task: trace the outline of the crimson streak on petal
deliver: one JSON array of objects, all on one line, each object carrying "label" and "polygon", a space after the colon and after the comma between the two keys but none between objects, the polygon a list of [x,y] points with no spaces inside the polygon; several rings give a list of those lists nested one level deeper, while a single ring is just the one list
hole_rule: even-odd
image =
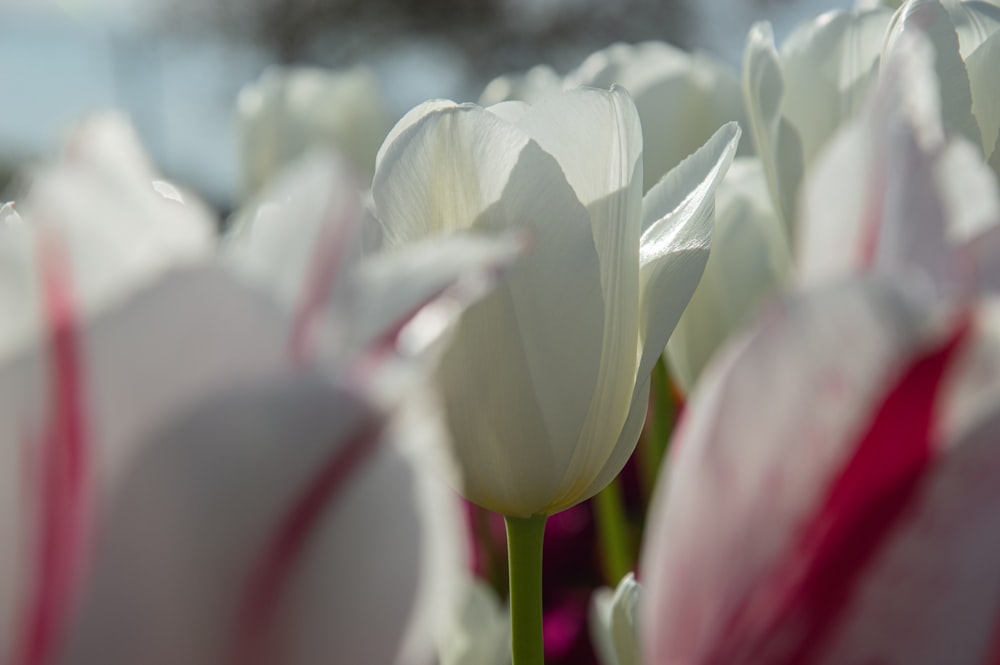
[{"label": "crimson streak on petal", "polygon": [[848,461],[832,481],[816,512],[805,523],[799,535],[768,577],[744,598],[731,620],[725,638],[707,661],[714,665],[746,663],[757,665],[806,665],[819,661],[829,634],[843,614],[854,589],[919,492],[922,482],[934,460],[933,433],[934,405],[946,372],[968,335],[970,324],[965,321],[945,343],[915,360],[886,395]]},{"label": "crimson streak on petal", "polygon": [[86,529],[89,468],[83,370],[77,314],[72,291],[67,257],[57,239],[50,236],[41,236],[38,247],[49,366],[49,416],[39,445],[40,471],[38,502],[39,523],[35,532],[35,551],[37,564],[23,615],[24,623],[15,646],[14,665],[42,665],[50,661],[67,618],[81,565]]},{"label": "crimson streak on petal", "polygon": [[310,537],[320,525],[323,515],[333,509],[337,500],[361,470],[363,462],[376,452],[383,425],[382,420],[370,419],[362,423],[350,439],[338,446],[335,452],[293,502],[289,511],[283,516],[273,536],[266,544],[261,557],[251,572],[237,620],[236,634],[229,662],[233,665],[280,663],[280,659],[269,653],[268,637],[270,628],[283,592],[287,587]]},{"label": "crimson streak on petal", "polygon": [[345,260],[352,230],[351,218],[359,213],[353,207],[336,215],[330,210],[321,228],[292,325],[289,342],[288,353],[293,363],[298,366],[305,365],[311,357],[314,331],[319,322],[318,318],[333,292],[341,264]]}]

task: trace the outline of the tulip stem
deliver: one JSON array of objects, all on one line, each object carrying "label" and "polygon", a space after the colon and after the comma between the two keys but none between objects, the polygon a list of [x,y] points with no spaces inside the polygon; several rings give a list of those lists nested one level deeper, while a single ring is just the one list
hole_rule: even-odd
[{"label": "tulip stem", "polygon": [[599,541],[602,551],[605,580],[613,589],[623,577],[633,569],[633,554],[623,496],[619,476],[594,497],[593,504]]},{"label": "tulip stem", "polygon": [[544,665],[543,625],[542,620],[542,560],[544,529],[547,517],[542,514],[526,518],[505,516],[508,548],[511,630],[513,665]]},{"label": "tulip stem", "polygon": [[655,365],[651,375],[651,393],[652,401],[650,418],[641,438],[640,453],[640,479],[647,504],[655,485],[663,458],[666,452],[677,414],[677,404],[670,386],[670,381],[663,356],[661,356]]}]

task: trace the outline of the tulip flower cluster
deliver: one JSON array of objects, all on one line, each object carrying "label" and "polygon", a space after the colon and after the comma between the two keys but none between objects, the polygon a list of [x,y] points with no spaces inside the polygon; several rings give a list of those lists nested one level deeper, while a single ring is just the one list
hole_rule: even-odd
[{"label": "tulip flower cluster", "polygon": [[[0,208],[0,661],[13,665],[362,663],[404,665],[557,665],[556,636],[585,634],[602,665],[980,664],[996,662],[1000,575],[1000,245],[1000,92],[994,70],[1000,8],[979,0],[909,0],[894,8],[870,2],[802,24],[778,50],[764,23],[749,33],[741,77],[714,60],[657,43],[613,45],[563,77],[544,66],[491,81],[477,104],[427,100],[387,129],[368,73],[273,70],[239,98],[247,201],[224,223],[195,197],[158,176],[124,119],[103,113],[80,122],[61,154],[26,173],[24,195]],[[601,565],[610,586],[573,605],[553,586],[543,550],[565,571]],[[490,512],[506,526],[506,552],[497,543]],[[487,560],[491,579],[475,580],[471,568]]]}]

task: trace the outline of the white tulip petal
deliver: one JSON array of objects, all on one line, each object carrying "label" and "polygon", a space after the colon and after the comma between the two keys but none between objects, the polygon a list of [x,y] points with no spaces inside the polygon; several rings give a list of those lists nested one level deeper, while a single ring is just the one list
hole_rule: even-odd
[{"label": "white tulip petal", "polygon": [[[83,329],[81,320],[68,319],[54,338],[48,331],[38,334],[38,345],[0,363],[0,457],[7,462],[2,468],[15,476],[0,483],[5,496],[0,513],[0,528],[7,544],[0,555],[0,570],[19,562],[19,574],[4,578],[22,588],[16,595],[0,594],[0,598],[18,600],[17,609],[22,612],[39,570],[38,556],[30,555],[36,543],[28,539],[38,532],[38,505],[45,487],[41,458],[50,453],[51,437],[73,417],[82,423],[74,443],[82,458],[81,491],[94,501],[121,479],[122,470],[140,453],[135,442],[217,390],[240,385],[283,364],[284,341],[275,308],[245,290],[225,273],[207,268],[167,275],[129,299],[92,316]],[[73,283],[59,284],[60,275],[44,274],[48,299],[60,292],[72,313],[74,297]],[[7,634],[10,627],[6,603],[0,603],[0,633]],[[72,543],[64,543],[67,557],[78,557]],[[21,615],[20,631],[29,619]],[[55,270],[41,263],[41,270]],[[52,308],[51,301],[38,307]],[[72,407],[76,415],[63,412]]]},{"label": "white tulip petal", "polygon": [[[667,173],[706,142],[716,130],[728,121],[743,120],[742,99],[738,76],[704,56],[693,55],[689,66],[693,70],[687,78],[662,81],[648,87],[634,97],[643,125],[644,187],[647,192]],[[752,152],[752,142],[749,137],[739,148],[739,153]]]},{"label": "white tulip petal", "polygon": [[789,238],[795,242],[794,208],[803,167],[803,159],[801,139],[796,129],[783,116],[782,107],[785,87],[780,62],[774,45],[773,34],[769,23],[757,23],[750,29],[744,54],[743,75],[743,91],[752,138],[764,167],[774,207],[781,217]]},{"label": "white tulip petal", "polygon": [[561,165],[578,198],[587,206],[600,265],[600,276],[604,302],[604,317],[599,371],[592,389],[592,401],[565,472],[560,490],[553,503],[560,506],[570,499],[583,500],[579,493],[590,485],[606,460],[609,450],[607,443],[617,439],[628,413],[630,393],[634,389],[639,299],[639,241],[641,210],[642,137],[638,115],[630,98],[621,88],[614,88],[609,92],[582,88],[542,100],[517,124]]},{"label": "white tulip petal", "polygon": [[596,590],[591,599],[589,618],[589,632],[601,665],[640,665],[637,626],[641,590],[632,573],[628,573],[619,583],[616,589],[602,588]]},{"label": "white tulip petal", "polygon": [[525,102],[516,100],[497,103],[486,107],[489,112],[513,124],[517,124],[530,111],[531,106]]},{"label": "white tulip petal", "polygon": [[[558,163],[522,132],[484,109],[462,107],[430,113],[390,145],[375,177],[373,195],[389,248],[443,230],[473,229],[494,233],[517,228],[529,232],[529,249],[493,294],[464,313],[459,334],[444,357],[442,372],[449,402],[466,404],[469,408],[451,409],[448,415],[459,459],[465,462],[467,497],[507,514],[529,515],[552,501],[554,468],[565,468],[595,390],[605,313],[600,282],[601,270],[589,217],[564,178]],[[471,392],[481,396],[471,404],[466,398]]]},{"label": "white tulip petal", "polygon": [[[907,153],[919,149],[918,143],[930,149],[943,141],[937,109],[937,90],[930,68],[930,53],[927,43],[908,35],[909,39],[895,49],[894,57],[885,63],[880,83],[859,120],[843,129],[818,161],[803,189],[798,256],[801,282],[810,285],[871,266],[879,249],[878,244],[887,226],[896,227],[888,232],[887,239],[905,241],[904,218],[896,213],[907,205],[907,179],[893,176],[888,159],[904,159],[899,168],[910,169]],[[934,227],[935,213],[940,220],[940,209],[935,192],[918,192],[924,198],[915,208],[931,203],[932,209],[920,217],[926,226]],[[928,179],[928,155],[921,153],[922,173]]]},{"label": "white tulip petal", "polygon": [[948,2],[942,3],[949,13],[950,19],[954,26],[960,42],[960,54],[962,59],[966,61],[981,45],[1000,29],[1000,6],[989,0],[962,0],[958,2]]},{"label": "white tulip petal", "polygon": [[[649,395],[649,376],[702,275],[708,256],[714,218],[715,189],[731,163],[739,136],[739,129],[733,122],[718,131],[706,146],[671,171],[647,197],[653,196],[650,210],[660,210],[669,202],[677,205],[644,232],[641,250],[642,309],[643,317],[640,322],[641,352],[629,414],[618,436],[616,444],[600,472],[581,495],[588,497],[599,491],[621,471],[635,447],[645,419]],[[689,193],[680,202],[671,200],[680,192]]]},{"label": "white tulip petal", "polygon": [[703,276],[668,341],[666,351],[672,375],[686,395],[691,392],[697,379],[725,340],[748,323],[764,301],[776,293],[790,271],[791,255],[780,221],[774,213],[760,161],[755,158],[736,158],[716,192],[715,219],[711,250]]},{"label": "white tulip petal", "polygon": [[[460,473],[444,445],[450,438],[444,427],[441,407],[431,386],[423,383],[418,397],[408,395],[398,402],[386,436],[413,470],[415,501],[421,535],[418,559],[420,567],[416,596],[401,650],[401,662],[414,664],[430,662],[428,656],[448,636],[452,623],[451,616],[461,605],[465,597],[467,579],[465,574],[470,570],[469,551],[470,535],[467,531],[467,515],[459,495],[442,479],[460,479]],[[506,651],[507,621],[504,615],[499,622],[505,630],[497,639]],[[326,566],[325,560],[319,558],[319,567]]]},{"label": "white tulip petal", "polygon": [[0,324],[0,362],[28,344],[41,327],[39,296],[39,278],[36,267],[40,252],[37,230],[26,225],[11,204],[5,204],[0,210],[0,311],[5,312]]},{"label": "white tulip petal", "polygon": [[742,119],[742,101],[738,75],[706,54],[691,54],[663,42],[644,42],[637,44],[614,44],[591,55],[575,70],[566,76],[566,87],[587,86],[607,89],[616,84],[626,89],[633,99],[641,120],[643,136],[644,191],[648,191],[671,169],[696,150],[726,121]]},{"label": "white tulip petal", "polygon": [[1000,59],[1000,32],[993,32],[979,47],[964,59],[970,81],[972,98],[972,111],[977,121],[980,131],[983,145],[987,158],[991,158],[995,153],[995,147],[1000,139],[1000,77],[995,77],[995,65]]},{"label": "white tulip petal", "polygon": [[993,294],[1000,293],[1000,225],[995,225],[963,242],[958,251],[960,256],[964,259],[966,268],[971,272],[970,281],[975,287],[974,293]]},{"label": "white tulip petal", "polygon": [[[486,209],[500,201],[506,185],[530,140],[525,134],[485,109],[468,105],[429,109],[384,146],[373,184],[373,196],[385,243],[389,248],[431,234],[472,228]],[[524,224],[539,224],[548,221],[530,218],[497,220],[509,226]]]},{"label": "white tulip petal", "polygon": [[559,92],[562,88],[562,80],[555,70],[546,65],[536,65],[522,74],[511,74],[499,76],[488,83],[481,94],[478,103],[483,106],[494,105],[505,101],[518,100],[528,102],[533,102],[547,95]]},{"label": "white tulip petal", "polygon": [[[716,131],[706,143],[663,177],[643,198],[642,225],[642,245],[649,243],[651,248],[657,246],[652,244],[656,235],[647,235],[652,227],[663,223],[669,215],[679,215],[684,219],[693,216],[695,210],[704,200],[712,197],[719,182],[728,170],[741,137],[741,130],[735,122],[730,122]],[[655,258],[646,249],[643,253],[643,262]]]},{"label": "white tulip petal", "polygon": [[953,241],[966,239],[995,223],[1000,214],[996,188],[989,170],[959,137],[946,146],[938,119],[930,44],[908,34],[899,38],[885,66],[880,87],[859,123],[843,133],[818,166],[803,198],[801,266],[804,281],[813,282],[852,270],[871,268],[893,276],[919,296],[954,295],[968,291],[974,280],[952,247]]},{"label": "white tulip petal", "polygon": [[846,128],[832,141],[821,158],[817,161],[803,186],[798,241],[796,245],[797,282],[806,287],[814,286],[856,270],[861,265],[871,233],[870,225],[878,223],[879,211],[868,212],[868,197],[885,186],[876,177],[871,155],[868,133],[860,126],[854,125]]},{"label": "white tulip petal", "polygon": [[243,210],[237,213],[223,245],[224,258],[254,286],[272,292],[291,312],[304,308],[312,290],[319,289],[325,296],[319,295],[320,304],[325,305],[342,287],[344,276],[351,273],[360,262],[362,250],[361,202],[357,184],[352,171],[345,161],[326,153],[314,152],[290,167]]},{"label": "white tulip petal", "polygon": [[[730,123],[718,130],[704,147],[672,170],[644,199],[643,233],[640,248],[640,274],[639,355],[627,417],[615,434],[616,445],[607,452],[598,472],[584,488],[574,487],[574,495],[588,498],[608,484],[622,469],[634,449],[645,418],[649,391],[649,376],[669,337],[698,283],[707,260],[712,234],[715,189],[727,170],[734,156],[740,133],[737,123]],[[556,504],[559,510],[573,504],[560,499]]]},{"label": "white tulip petal", "polygon": [[468,579],[466,585],[465,597],[455,616],[455,624],[445,639],[439,651],[441,665],[510,665],[510,622],[508,609],[502,606],[493,589],[480,579]]},{"label": "white tulip petal", "polygon": [[138,137],[126,118],[114,112],[99,112],[88,116],[71,133],[63,149],[62,162],[98,173],[99,178],[115,182],[127,189],[146,186],[149,182],[157,177],[152,163],[142,147]]},{"label": "white tulip petal", "polygon": [[[33,332],[41,327],[38,294],[38,277],[33,269],[36,258],[34,254],[34,238],[10,203],[0,205],[0,310],[5,312],[0,329],[0,366],[6,365],[8,356],[16,348],[26,346]],[[17,601],[23,595],[25,562],[32,559],[27,544],[25,515],[27,510],[23,498],[23,489],[18,481],[24,456],[21,442],[4,437],[0,441],[0,469],[4,469],[0,482],[0,540],[6,544],[0,551],[0,644],[11,644],[19,605]],[[23,400],[28,403],[41,404],[41,398],[36,395]],[[20,388],[30,393],[30,385],[26,382]]]},{"label": "white tulip petal", "polygon": [[637,626],[641,596],[641,588],[634,578],[633,574],[629,573],[619,583],[613,596],[610,629],[615,644],[619,662],[623,665],[636,665],[640,664]]},{"label": "white tulip petal", "polygon": [[[582,203],[594,212],[594,207],[621,191],[638,188],[632,176],[641,174],[642,134],[641,126],[633,101],[623,89],[615,87],[610,91],[580,88],[544,99],[530,107],[530,112],[523,115],[516,124],[548,153],[554,156],[565,172],[566,178]],[[616,211],[617,217],[594,219],[595,238],[602,227],[628,218],[625,211]],[[632,196],[622,204],[633,204]],[[584,136],[588,137],[587,142],[579,139]],[[598,163],[604,168],[593,168]]]},{"label": "white tulip petal", "polygon": [[946,129],[961,134],[977,145],[982,145],[980,131],[973,113],[973,104],[968,72],[960,54],[959,38],[948,12],[939,0],[913,0],[902,7],[894,16],[886,37],[883,59],[887,58],[895,48],[901,36],[913,31],[928,37],[934,48],[934,67],[940,87],[939,93],[941,118]]},{"label": "white tulip petal", "polygon": [[237,102],[237,129],[241,161],[242,195],[253,195],[278,172],[312,150],[325,149],[339,151],[365,179],[373,174],[377,150],[391,124],[384,105],[375,73],[363,65],[337,71],[307,66],[269,66],[258,79],[242,89]]},{"label": "white tulip petal", "polygon": [[[707,258],[714,219],[715,192],[732,162],[741,135],[737,123],[729,123],[716,132],[704,146],[668,174],[643,200],[643,231],[640,249],[642,277],[642,355],[637,374],[644,378],[650,373],[700,278]],[[672,297],[664,300],[661,294],[668,290]]]},{"label": "white tulip petal", "polygon": [[641,380],[632,393],[632,399],[627,416],[618,436],[615,445],[607,455],[603,465],[590,483],[577,494],[579,498],[554,504],[552,513],[571,507],[581,500],[593,497],[613,481],[625,466],[634,451],[645,423],[648,407],[651,380],[648,376]]},{"label": "white tulip petal", "polygon": [[[330,316],[347,316],[352,321],[349,340],[338,340],[337,348],[331,350],[340,355],[351,355],[342,346],[359,352],[389,332],[397,331],[430,303],[442,297],[448,299],[460,311],[462,294],[451,287],[461,280],[484,282],[485,289],[492,285],[489,280],[515,259],[524,247],[514,234],[497,238],[470,233],[464,233],[433,240],[419,242],[386,254],[375,255],[366,260],[349,279],[342,303],[336,303]],[[474,288],[467,294],[474,297],[482,294],[483,288]],[[441,322],[448,328],[454,321]]]},{"label": "white tulip petal", "polygon": [[410,110],[394,125],[385,138],[377,153],[375,168],[377,172],[390,147],[411,127],[419,122],[426,116],[440,110],[456,108],[460,105],[450,100],[436,99],[427,101]]},{"label": "white tulip petal", "polygon": [[804,164],[811,164],[822,147],[838,127],[853,117],[866,99],[870,82],[876,78],[878,60],[882,50],[885,31],[893,14],[886,7],[868,11],[827,13],[801,25],[788,36],[781,49],[782,72],[785,83],[782,110],[789,122],[795,126],[802,141]]},{"label": "white tulip petal", "polygon": [[127,295],[132,288],[148,282],[168,267],[202,258],[214,243],[214,221],[198,202],[178,202],[175,196],[163,196],[163,185],[154,184],[155,177],[130,128],[117,116],[96,116],[76,130],[63,161],[40,171],[21,209],[26,220],[52,234],[71,259],[74,284],[83,310],[88,313]]},{"label": "white tulip petal", "polygon": [[952,292],[957,285],[957,268],[946,238],[946,210],[935,179],[935,158],[920,148],[913,132],[898,128],[887,144],[882,173],[875,174],[875,179],[883,183],[882,199],[869,195],[869,210],[881,208],[882,222],[875,228],[876,236],[871,261],[872,269],[896,277],[914,291],[920,290]]},{"label": "white tulip petal", "polygon": [[[35,439],[42,435],[34,420],[43,416],[44,372],[37,364],[29,371],[23,371],[7,389],[0,387],[0,416],[3,420],[0,424],[0,539],[5,544],[0,549],[0,645],[12,645],[19,626],[19,617],[30,582],[24,572],[35,558],[30,545],[30,512],[34,507],[26,502],[26,466],[31,458],[29,454]],[[11,207],[5,205],[0,210],[0,302],[4,316],[0,321],[0,367],[10,366],[11,358],[29,346],[37,332],[43,328],[45,307],[41,301],[42,279],[35,267],[38,260],[36,238],[33,229],[24,226]],[[19,412],[31,414],[22,418],[14,418]]]},{"label": "white tulip petal", "polygon": [[947,222],[947,233],[950,241],[961,242],[986,232],[1000,221],[1000,196],[994,174],[988,165],[984,164],[978,146],[974,146],[960,137],[955,137],[936,157],[934,168],[936,185],[944,204]]},{"label": "white tulip petal", "polygon": [[[578,273],[568,268],[569,262],[548,266],[529,252],[489,298],[472,305],[463,315],[458,333],[445,352],[440,375],[447,403],[463,405],[447,412],[457,457],[465,473],[463,493],[473,501],[506,514],[528,516],[551,504],[559,477],[557,470],[566,468],[576,440],[597,383],[597,363],[601,347],[600,332],[604,314],[595,265]],[[576,290],[587,275],[595,281],[590,291]],[[574,261],[587,258],[577,247]],[[543,254],[551,259],[556,249]]]},{"label": "white tulip petal", "polygon": [[611,635],[611,619],[613,608],[614,589],[603,587],[595,590],[591,597],[590,606],[588,617],[589,633],[598,661],[601,665],[619,665],[614,642]]},{"label": "white tulip petal", "polygon": [[[256,377],[288,364],[286,328],[279,308],[265,296],[248,290],[235,278],[224,271],[208,266],[172,273],[90,325],[87,335],[87,354],[92,370],[94,419],[100,427],[108,474],[115,474],[130,453],[129,444],[177,412],[226,387],[242,385]],[[182,372],[177,365],[178,357],[184,359]]]},{"label": "white tulip petal", "polygon": [[[992,417],[1000,400],[1000,348],[997,342],[1000,338],[1000,308],[995,298],[985,298],[976,303],[972,319],[973,333],[950,375],[946,396],[942,398],[938,426],[942,441],[949,445],[953,445]],[[990,233],[994,247],[1000,247],[1000,227],[994,227]]]},{"label": "white tulip petal", "polygon": [[[324,499],[307,525],[309,535],[287,561],[281,560],[273,599],[265,598],[263,626],[274,640],[275,663],[327,662],[333,654],[350,662],[411,663],[398,658],[418,589],[419,559],[413,555],[426,535],[419,519],[413,470],[390,445],[378,445],[370,414],[353,399],[301,374],[242,390],[204,404],[156,435],[130,469],[127,480],[109,500],[104,529],[82,605],[82,615],[66,651],[65,663],[234,663],[254,583],[274,544],[288,536],[283,530],[291,516],[304,509],[303,501],[322,476],[322,469],[345,458],[349,449],[367,450],[348,468],[345,481],[322,482]],[[265,642],[259,632],[242,637]]]}]

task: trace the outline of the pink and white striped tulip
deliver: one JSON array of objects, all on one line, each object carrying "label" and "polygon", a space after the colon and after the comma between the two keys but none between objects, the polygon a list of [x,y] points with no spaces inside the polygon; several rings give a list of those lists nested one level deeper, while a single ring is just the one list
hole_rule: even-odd
[{"label": "pink and white striped tulip", "polygon": [[[0,657],[13,665],[65,663],[316,663],[343,656],[353,662],[428,663],[465,554],[457,499],[428,475],[425,448],[440,446],[437,414],[382,388],[386,371],[412,388],[422,380],[419,350],[404,344],[414,335],[427,341],[447,327],[438,310],[453,311],[478,292],[452,288],[465,274],[494,271],[513,251],[511,244],[468,241],[469,253],[455,259],[454,250],[420,247],[396,261],[362,265],[346,246],[359,230],[361,207],[337,163],[319,160],[277,188],[271,207],[282,204],[286,231],[318,230],[291,298],[280,266],[272,274],[251,268],[258,248],[252,241],[223,258],[212,256],[175,189],[149,181],[137,145],[124,138],[116,150],[73,155],[40,173],[21,218],[7,206],[0,211],[0,271],[21,288],[0,291],[20,317],[0,335]],[[350,307],[351,297],[388,290],[403,279],[407,286],[378,303]],[[85,124],[76,145],[89,146],[108,126]],[[333,322],[352,332],[350,345],[331,338]],[[420,262],[436,262],[436,273],[413,273]],[[436,327],[425,322],[427,311],[438,311]]]},{"label": "pink and white striped tulip", "polygon": [[825,246],[837,253],[822,281],[772,308],[752,332],[725,352],[692,396],[656,499],[642,561],[647,604],[643,616],[644,662],[662,665],[906,664],[995,663],[1000,580],[994,561],[1000,556],[1000,321],[991,278],[1000,263],[994,236],[980,213],[997,209],[996,190],[981,159],[963,160],[964,139],[945,139],[937,110],[932,57],[926,42],[908,39],[897,45],[883,69],[879,91],[861,119],[838,137],[808,186],[804,210],[805,242],[817,242],[812,232],[837,216],[847,237],[865,240],[841,245],[827,236]]}]

